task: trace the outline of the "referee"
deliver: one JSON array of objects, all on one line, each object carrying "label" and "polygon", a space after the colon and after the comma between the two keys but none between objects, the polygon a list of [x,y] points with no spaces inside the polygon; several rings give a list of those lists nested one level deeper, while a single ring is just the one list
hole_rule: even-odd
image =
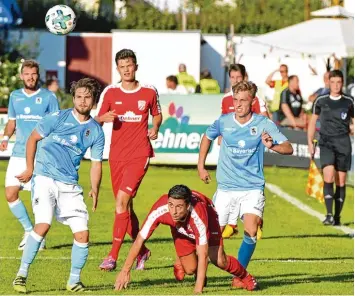
[{"label": "referee", "polygon": [[[340,215],[345,199],[345,189],[346,175],[351,166],[351,160],[352,154],[349,134],[350,130],[349,127],[354,117],[354,100],[352,97],[342,94],[343,80],[343,74],[338,69],[330,72],[329,76],[330,80],[330,94],[326,95],[320,96],[314,101],[312,116],[308,128],[308,148],[312,157],[314,153],[313,141],[316,129],[316,122],[319,117],[320,121],[320,137],[319,141],[320,153],[320,161],[323,172],[324,183],[324,187],[323,191],[327,213],[326,218],[323,222],[324,225],[341,225],[340,220]],[[333,197],[335,201],[335,209],[333,217]],[[336,189],[334,193],[334,179],[336,182]]]}]

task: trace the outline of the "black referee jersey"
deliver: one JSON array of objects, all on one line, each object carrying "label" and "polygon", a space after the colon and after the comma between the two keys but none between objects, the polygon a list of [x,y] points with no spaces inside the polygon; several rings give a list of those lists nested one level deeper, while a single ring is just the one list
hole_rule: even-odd
[{"label": "black referee jersey", "polygon": [[350,131],[349,129],[350,121],[354,116],[354,101],[353,97],[343,94],[338,97],[334,97],[328,94],[328,95],[319,96],[316,100],[313,105],[313,114],[319,115],[320,123],[321,124],[320,131],[320,136],[332,137],[336,137],[348,135]]}]

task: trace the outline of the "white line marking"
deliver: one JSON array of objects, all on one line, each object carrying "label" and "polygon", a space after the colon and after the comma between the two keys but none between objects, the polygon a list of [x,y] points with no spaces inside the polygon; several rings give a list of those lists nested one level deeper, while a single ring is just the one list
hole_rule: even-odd
[{"label": "white line marking", "polygon": [[[327,260],[326,258],[324,259],[273,259],[269,258],[271,259],[254,259],[251,261],[260,262],[266,262],[287,263],[335,263],[333,264],[343,263],[349,261],[353,261],[353,259],[347,258],[331,259]],[[46,261],[71,260],[71,257],[38,257],[34,260],[42,260]],[[10,257],[2,256],[4,257],[0,257],[0,260],[21,260],[21,257],[16,257],[8,256]],[[156,260],[159,261],[169,261],[173,262],[175,259],[172,257],[163,257]],[[102,259],[102,258],[89,257],[88,260],[96,260],[98,261]]]},{"label": "white line marking", "polygon": [[[264,185],[268,190],[284,199],[285,200],[292,204],[304,212],[319,219],[320,221],[324,221],[325,216],[317,211],[314,210],[300,201],[294,197],[285,192],[279,187],[273,184],[268,183]],[[342,231],[352,237],[354,237],[354,230],[351,228],[344,226],[329,226],[335,228]]]}]

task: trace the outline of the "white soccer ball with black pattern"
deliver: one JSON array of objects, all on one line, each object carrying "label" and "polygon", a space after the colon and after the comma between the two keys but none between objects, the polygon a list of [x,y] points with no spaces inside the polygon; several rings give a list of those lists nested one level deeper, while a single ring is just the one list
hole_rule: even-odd
[{"label": "white soccer ball with black pattern", "polygon": [[75,28],[76,24],[76,16],[73,10],[69,6],[65,5],[56,5],[48,10],[45,18],[45,22],[48,29],[51,33],[58,35],[64,35],[70,33]]}]

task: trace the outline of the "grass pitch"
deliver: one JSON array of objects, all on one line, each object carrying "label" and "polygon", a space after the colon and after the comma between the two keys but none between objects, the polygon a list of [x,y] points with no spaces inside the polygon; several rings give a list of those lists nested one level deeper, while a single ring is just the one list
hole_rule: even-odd
[{"label": "grass pitch", "polygon": [[[256,295],[263,294],[289,294],[354,295],[354,240],[332,227],[325,227],[315,218],[304,213],[279,197],[266,190],[267,203],[265,212],[263,237],[258,243],[253,258],[248,269],[259,281],[262,290],[252,293]],[[146,271],[133,271],[131,275],[131,286],[123,292],[112,291],[113,285],[117,272],[107,273],[98,270],[98,266],[109,251],[111,242],[114,213],[114,202],[111,190],[108,163],[105,161],[103,181],[97,213],[91,214],[89,223],[91,242],[88,261],[82,273],[82,280],[93,292],[84,294],[175,294],[192,294],[194,286],[193,277],[186,277],[183,283],[176,282],[173,275],[173,265],[175,254],[169,228],[165,226],[159,227],[146,245],[152,250],[152,256],[146,264]],[[73,239],[69,228],[55,222],[47,237],[47,250],[39,253],[30,270],[27,287],[30,294],[67,294],[65,287],[70,268],[71,250]],[[213,183],[206,185],[200,182],[195,169],[181,169],[161,167],[151,167],[148,172],[134,201],[134,207],[141,222],[152,205],[161,194],[166,193],[171,186],[177,183],[183,183],[212,197],[216,187],[214,170],[212,171]],[[13,294],[12,283],[18,269],[22,252],[16,249],[24,231],[12,215],[3,196],[0,200],[0,294]],[[285,191],[320,212],[324,213],[324,205],[304,194],[308,171],[295,169],[265,168],[266,180],[279,186]],[[204,291],[208,294],[227,294],[242,295],[250,292],[230,288],[231,276],[210,264],[208,271],[208,286]],[[354,190],[348,187],[342,218],[342,222],[348,226],[353,228],[354,214]],[[84,187],[86,196],[89,190],[89,162],[83,162],[80,171],[80,184]],[[236,255],[241,242],[241,235],[225,241],[225,249],[228,254]],[[130,240],[128,236],[121,250],[117,271],[122,265],[131,244]],[[0,184],[3,188],[7,161],[0,161]],[[30,210],[30,197],[27,191],[20,196]],[[88,208],[91,208],[91,200],[87,199]]]}]

